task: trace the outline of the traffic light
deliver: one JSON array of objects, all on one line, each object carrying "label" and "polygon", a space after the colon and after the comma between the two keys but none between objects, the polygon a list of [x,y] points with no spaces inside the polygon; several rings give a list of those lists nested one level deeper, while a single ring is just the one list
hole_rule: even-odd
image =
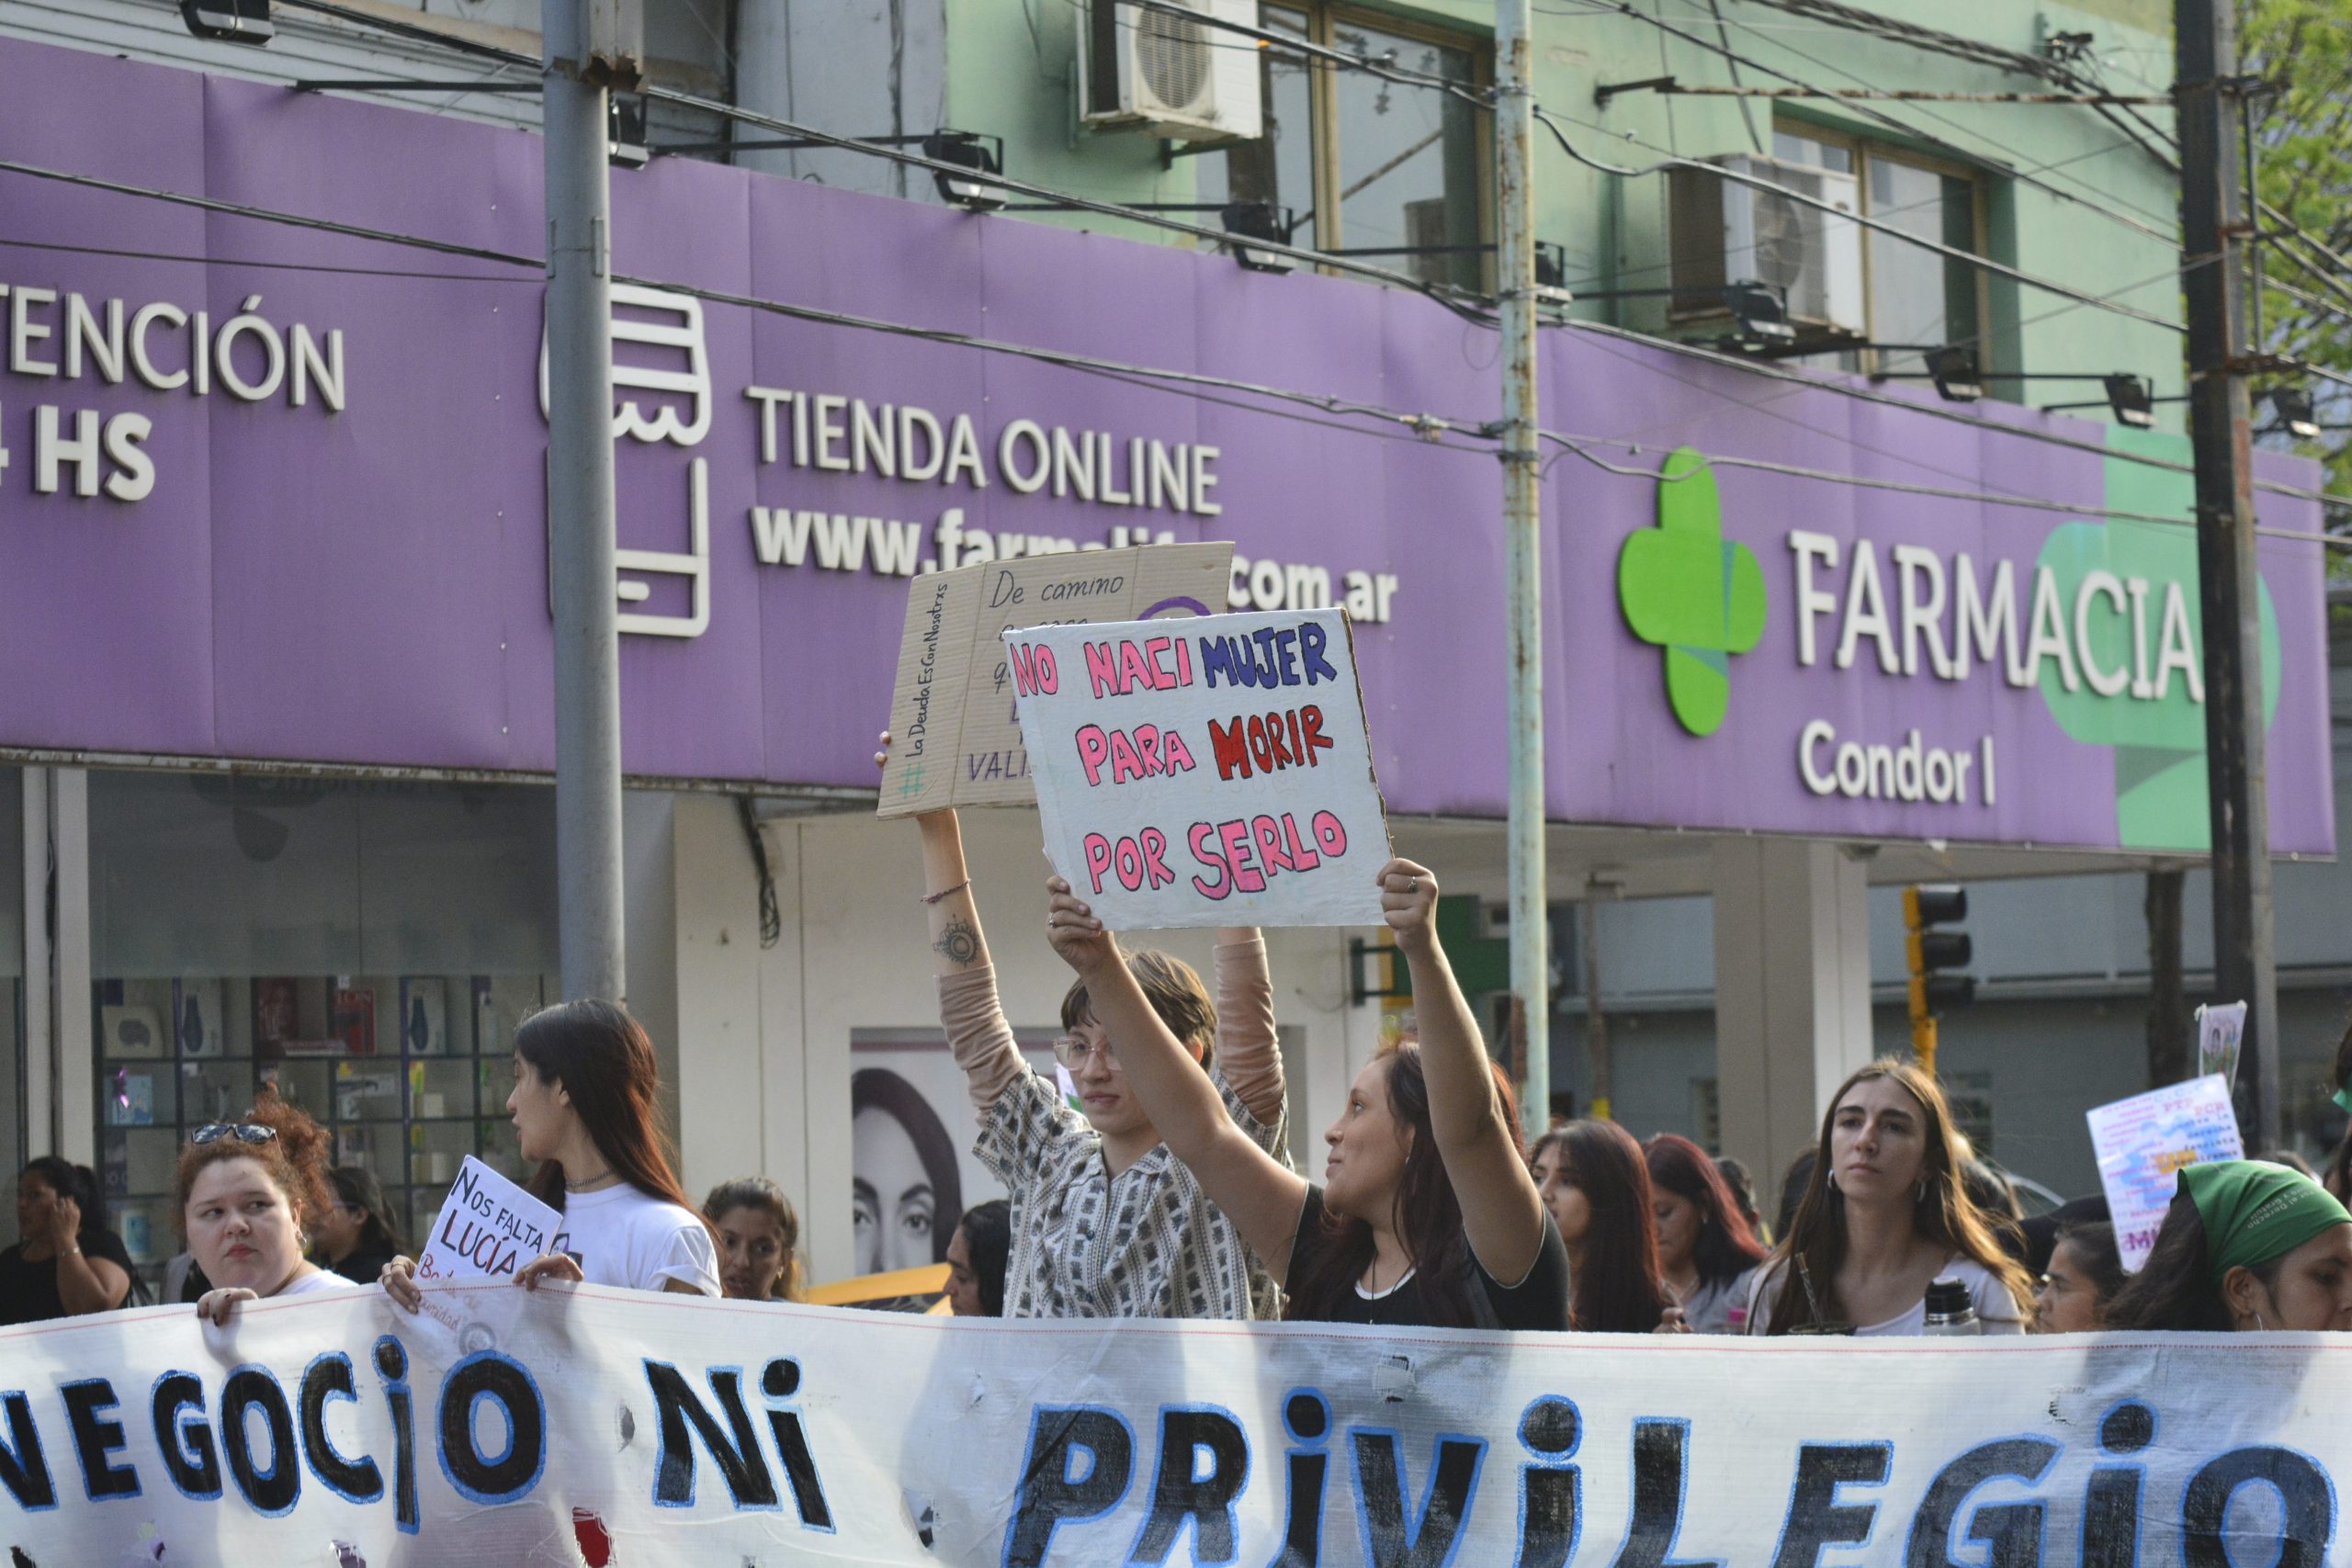
[{"label": "traffic light", "polygon": [[1908,1004],[1917,1066],[1931,1075],[1935,1072],[1938,1014],[1973,1002],[1975,985],[1973,977],[1951,972],[1969,964],[1973,948],[1967,932],[1953,928],[1967,918],[1966,890],[1954,886],[1913,886],[1905,888],[1904,897],[1908,968]]}]

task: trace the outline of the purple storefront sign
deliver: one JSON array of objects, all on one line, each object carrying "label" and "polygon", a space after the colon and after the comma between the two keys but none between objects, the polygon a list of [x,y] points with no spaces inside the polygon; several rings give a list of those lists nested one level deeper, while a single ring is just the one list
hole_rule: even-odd
[{"label": "purple storefront sign", "polygon": [[[536,272],[0,173],[6,359],[0,365],[0,569],[14,590],[0,632],[0,747],[535,773],[553,764]],[[2130,460],[2119,432],[2002,407],[1956,421],[1927,397],[1894,407],[1589,332],[1546,333],[1543,418],[1625,474],[1559,450],[1544,491],[1549,811],[1561,820],[2099,848],[2193,850],[2203,844],[2202,718],[2191,534],[2104,513],[2186,516],[2187,476]],[[910,573],[1001,552],[1162,538],[1237,541],[1236,604],[1349,604],[1384,790],[1396,811],[1498,816],[1506,799],[1499,478],[1490,445],[1238,394],[1174,386],[668,293],[623,297],[619,447],[626,764],[635,776],[842,787],[870,784]],[[672,160],[615,176],[615,269],[624,276],[1481,423],[1495,409],[1494,336],[1416,296],[1333,279],[1250,275],[1225,259]],[[542,246],[538,142],[514,131],[6,41],[0,137],[21,163],[527,256]],[[2334,851],[2321,550],[2275,536],[2264,541],[2273,847],[2314,855]],[[2269,528],[2316,534],[2314,502],[2265,492]],[[2266,480],[2314,489],[2314,465],[2265,457]],[[2073,515],[1930,492],[2023,495],[2081,508]],[[1912,491],[1859,488],[1745,463],[1898,481]],[[2137,437],[2132,452],[2185,462],[2177,438]],[[2004,433],[2060,433],[2105,455]]]}]

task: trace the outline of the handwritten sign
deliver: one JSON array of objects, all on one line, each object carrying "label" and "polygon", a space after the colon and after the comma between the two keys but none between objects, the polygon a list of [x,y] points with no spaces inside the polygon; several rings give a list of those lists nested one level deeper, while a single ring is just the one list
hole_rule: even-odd
[{"label": "handwritten sign", "polygon": [[558,1213],[475,1157],[468,1156],[436,1218],[427,1245],[416,1262],[417,1278],[434,1280],[506,1278],[548,1249],[560,1222]]},{"label": "handwritten sign", "polygon": [[2136,1273],[2144,1263],[2177,1190],[2177,1172],[2199,1160],[2244,1158],[2244,1145],[2225,1080],[2215,1074],[2165,1087],[2088,1111],[2086,1119],[2125,1270]]},{"label": "handwritten sign", "polygon": [[1212,614],[1226,605],[1234,546],[1227,542],[1069,552],[979,564],[917,577],[911,589],[889,722],[893,742],[882,783],[876,814],[893,818],[960,806],[1031,804],[1034,788],[1001,637],[1006,627],[1139,620]]},{"label": "handwritten sign", "polygon": [[1374,874],[1390,855],[1385,811],[1374,773],[1345,612],[1334,608],[1164,622],[1044,627],[1005,633],[1023,734],[1032,759],[1047,849],[1060,873],[1113,929],[1238,925],[1366,925],[1381,919]]}]

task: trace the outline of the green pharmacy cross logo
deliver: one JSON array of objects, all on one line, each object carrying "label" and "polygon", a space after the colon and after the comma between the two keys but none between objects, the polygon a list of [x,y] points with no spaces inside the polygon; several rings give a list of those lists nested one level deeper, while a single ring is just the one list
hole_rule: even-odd
[{"label": "green pharmacy cross logo", "polygon": [[1704,737],[1720,728],[1729,708],[1729,660],[1758,646],[1767,624],[1767,592],[1761,568],[1752,549],[1722,537],[1720,502],[1713,469],[1696,448],[1680,447],[1668,456],[1660,475],[1657,528],[1641,530],[1626,539],[1618,562],[1619,599],[1626,622],[1637,637],[1665,649],[1667,694],[1677,718],[1690,734]]}]

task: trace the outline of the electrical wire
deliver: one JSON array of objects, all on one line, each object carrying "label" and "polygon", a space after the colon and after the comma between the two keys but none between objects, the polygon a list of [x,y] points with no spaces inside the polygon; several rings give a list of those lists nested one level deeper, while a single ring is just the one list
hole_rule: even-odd
[{"label": "electrical wire", "polygon": [[[1183,232],[1222,243],[1230,242],[1233,236],[1115,204],[1069,197],[999,175],[980,176],[973,169],[842,136],[671,89],[648,86],[642,96],[848,151],[865,153],[965,179],[985,178],[987,182],[1012,191],[1066,201],[1073,208]],[[142,195],[238,216],[272,217],[305,227],[393,243],[413,243],[445,253],[538,267],[542,261],[474,247],[460,246],[290,214],[270,214],[262,209],[123,185],[0,160],[0,170],[12,170],[47,178],[66,179],[127,194]],[[2111,451],[2102,446],[2019,428],[1991,425],[1928,406],[1865,392],[1759,366],[1753,361],[1720,356],[1692,345],[1641,337],[1640,341],[1672,353],[1716,358],[1763,373],[1819,385],[1846,395],[1881,402],[1935,416],[1958,419],[1979,430],[1992,430],[2158,468],[2188,471],[2189,466],[2134,454]],[[1947,254],[1952,259],[2005,276],[2017,282],[2059,295],[2080,305],[2095,306],[2185,333],[2186,328],[2136,309],[2066,288],[1895,229],[1886,228],[1894,237]],[[1317,265],[1370,276],[1421,294],[1480,326],[1493,326],[1492,318],[1466,310],[1451,291],[1381,268],[1253,239],[1252,247],[1288,255],[1313,267]],[[343,17],[361,26],[380,27],[393,33],[451,47],[479,56],[533,65],[539,63],[527,56],[469,40],[454,39],[430,29],[356,12],[331,0],[285,0],[290,6]],[[1547,112],[1539,108],[1535,113],[1572,158],[1601,172],[1623,177],[1635,177],[1691,161],[1668,155],[1669,162],[1647,170],[1625,170],[1590,159],[1577,151]],[[1885,227],[1858,215],[1845,213],[1769,182],[1753,180],[1711,164],[1691,164],[1705,172],[1751,185],[1805,204],[1818,207],[1866,227]],[[1441,88],[1481,107],[1492,107],[1476,94],[1442,79],[1430,78],[1415,84]],[[2259,489],[2340,505],[2339,499],[2300,489],[2257,482]],[[1564,321],[1561,326],[1609,335],[1634,336],[1592,322]],[[742,297],[710,297],[763,309],[799,309]],[[1240,383],[1239,389],[1265,395],[1283,396],[1280,389],[1261,389]],[[1367,63],[1332,51],[1337,63],[1352,67]],[[1385,416],[1408,423],[1418,417],[1382,410]],[[2352,379],[2314,369],[2318,373],[2352,386]],[[1154,374],[1148,367],[1127,367],[1135,374]],[[1281,38],[1285,48],[1297,40]],[[1579,122],[1606,134],[1606,129]],[[1032,355],[1043,357],[1045,351],[1032,351]],[[1295,394],[1310,401],[1313,394]]]},{"label": "electrical wire", "polygon": [[[1662,162],[1637,169],[1603,163],[1582,152],[1568,138],[1551,111],[1537,107],[1532,113],[1573,160],[1595,170],[1619,178],[1640,178],[1678,168],[1687,168],[1784,197],[2026,287],[2102,309],[2186,336],[2187,326],[2140,309],[2094,296],[2078,289],[1918,235],[1863,214],[1845,211],[1830,203],[1765,179],[1719,165],[1682,157],[1628,134],[1624,138],[1649,152],[1663,154]],[[1610,129],[1570,117],[1559,117],[1606,136]]]},{"label": "electrical wire", "polygon": [[[1980,152],[1958,144],[1879,107],[1872,100],[1838,94],[1639,10],[1626,0],[1617,0],[1607,8],[1720,57],[1834,101],[1855,113],[1973,164],[1987,162]],[[2080,206],[2122,226],[2174,244],[2177,234],[2151,227],[2141,220],[2148,215],[2120,211],[2012,166],[2000,171],[2007,176],[2064,201]],[[1860,76],[1809,56],[1782,42],[1778,46],[1819,67],[1861,82]],[[1984,141],[2023,162],[2028,155],[1977,131]],[[1751,24],[1732,15],[1730,24],[1745,28]],[[1955,125],[1949,118],[1928,110],[1931,116]]]},{"label": "electrical wire", "polygon": [[[1734,468],[1846,486],[1927,497],[2071,514],[2109,522],[2126,522],[2194,529],[2199,525],[2194,518],[2128,511],[2035,498],[1948,489],[1772,462],[1707,454],[1706,466]],[[1670,478],[1658,471],[1617,465],[1595,455],[1589,446],[1623,445],[1604,438],[1572,435],[1539,429],[1539,436],[1599,468],[1614,475],[1663,483],[1693,477],[1700,469]],[[2256,525],[2256,535],[2352,551],[2352,538],[2328,534]]]}]

